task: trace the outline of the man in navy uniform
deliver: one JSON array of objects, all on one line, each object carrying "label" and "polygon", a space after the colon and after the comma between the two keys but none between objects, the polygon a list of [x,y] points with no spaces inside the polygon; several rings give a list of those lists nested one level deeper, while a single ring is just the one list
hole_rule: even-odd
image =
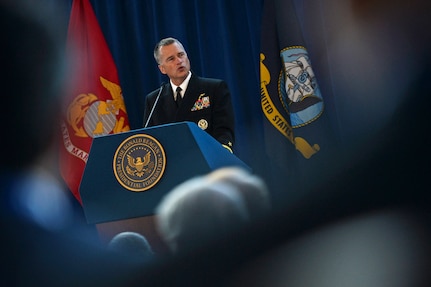
[{"label": "man in navy uniform", "polygon": [[223,145],[223,146],[233,153],[234,135],[234,115],[230,92],[225,81],[217,79],[203,78],[198,76],[191,72],[190,67],[190,62],[186,52],[181,42],[174,38],[165,38],[158,42],[154,50],[154,57],[162,74],[167,75],[170,79],[169,83],[165,84],[159,89],[153,91],[147,95],[144,116],[144,127],[184,121],[194,122]]}]

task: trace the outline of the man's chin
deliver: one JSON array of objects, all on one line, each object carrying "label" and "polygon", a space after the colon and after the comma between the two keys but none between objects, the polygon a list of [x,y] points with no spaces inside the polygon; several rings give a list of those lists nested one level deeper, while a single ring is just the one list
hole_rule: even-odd
[{"label": "man's chin", "polygon": [[178,70],[176,76],[177,80],[178,79],[186,80],[184,79],[188,76],[189,70],[185,69],[181,70]]},{"label": "man's chin", "polygon": [[181,68],[180,67],[177,71],[177,73],[179,77],[183,76],[187,76],[189,71],[190,70],[184,67]]}]

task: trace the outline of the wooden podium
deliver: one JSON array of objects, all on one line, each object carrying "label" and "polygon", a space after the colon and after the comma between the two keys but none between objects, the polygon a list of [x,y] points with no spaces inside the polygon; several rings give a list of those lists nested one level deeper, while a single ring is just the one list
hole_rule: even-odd
[{"label": "wooden podium", "polygon": [[155,208],[161,200],[163,196],[180,183],[195,176],[203,175],[221,167],[238,166],[249,169],[247,165],[226,149],[217,141],[198,127],[195,123],[187,122],[182,122],[163,125],[94,138],[80,187],[80,194],[87,223],[96,225],[102,242],[108,243],[113,236],[120,232],[127,231],[135,231],[145,236],[153,247],[154,251],[161,253],[167,251],[166,246],[158,235],[155,223]]}]

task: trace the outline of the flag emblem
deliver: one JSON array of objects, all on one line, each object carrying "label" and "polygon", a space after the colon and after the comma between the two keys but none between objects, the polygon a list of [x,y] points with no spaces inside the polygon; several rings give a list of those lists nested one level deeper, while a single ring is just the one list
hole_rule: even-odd
[{"label": "flag emblem", "polygon": [[281,56],[283,63],[283,73],[280,74],[279,96],[286,111],[290,116],[290,122],[293,128],[295,128],[309,124],[318,118],[323,111],[323,100],[315,77],[310,62],[307,51],[302,46],[286,47],[281,52]]},{"label": "flag emblem", "polygon": [[[320,146],[317,144],[310,145],[303,137],[294,136],[293,132],[293,128],[290,122],[292,117],[288,109],[285,110],[286,118],[283,114],[277,107],[268,91],[268,87],[271,82],[271,73],[263,62],[267,57],[261,52],[260,59],[260,67],[261,89],[261,104],[263,112],[270,123],[294,145],[297,150],[307,159],[308,159],[320,150]],[[285,77],[282,69],[279,74],[278,83],[278,88],[279,98],[281,98],[281,91],[283,91],[285,85],[281,83]]]},{"label": "flag emblem", "polygon": [[[104,87],[109,90],[112,98],[105,101],[101,100],[98,96],[91,93],[86,94],[82,93],[75,97],[68,107],[67,112],[67,122],[73,130],[76,137],[89,137],[93,138],[99,136],[126,131],[130,130],[125,117],[126,111],[122,95],[120,86],[101,77],[99,78]],[[119,112],[123,110],[123,114]]]}]

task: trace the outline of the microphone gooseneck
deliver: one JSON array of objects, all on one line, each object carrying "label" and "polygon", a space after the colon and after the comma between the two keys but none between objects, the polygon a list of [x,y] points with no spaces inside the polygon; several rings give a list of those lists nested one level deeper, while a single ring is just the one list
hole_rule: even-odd
[{"label": "microphone gooseneck", "polygon": [[157,104],[160,97],[161,93],[163,89],[164,83],[162,83],[157,96],[152,108],[149,115],[147,120],[144,126],[145,129],[147,127],[150,120]]}]

